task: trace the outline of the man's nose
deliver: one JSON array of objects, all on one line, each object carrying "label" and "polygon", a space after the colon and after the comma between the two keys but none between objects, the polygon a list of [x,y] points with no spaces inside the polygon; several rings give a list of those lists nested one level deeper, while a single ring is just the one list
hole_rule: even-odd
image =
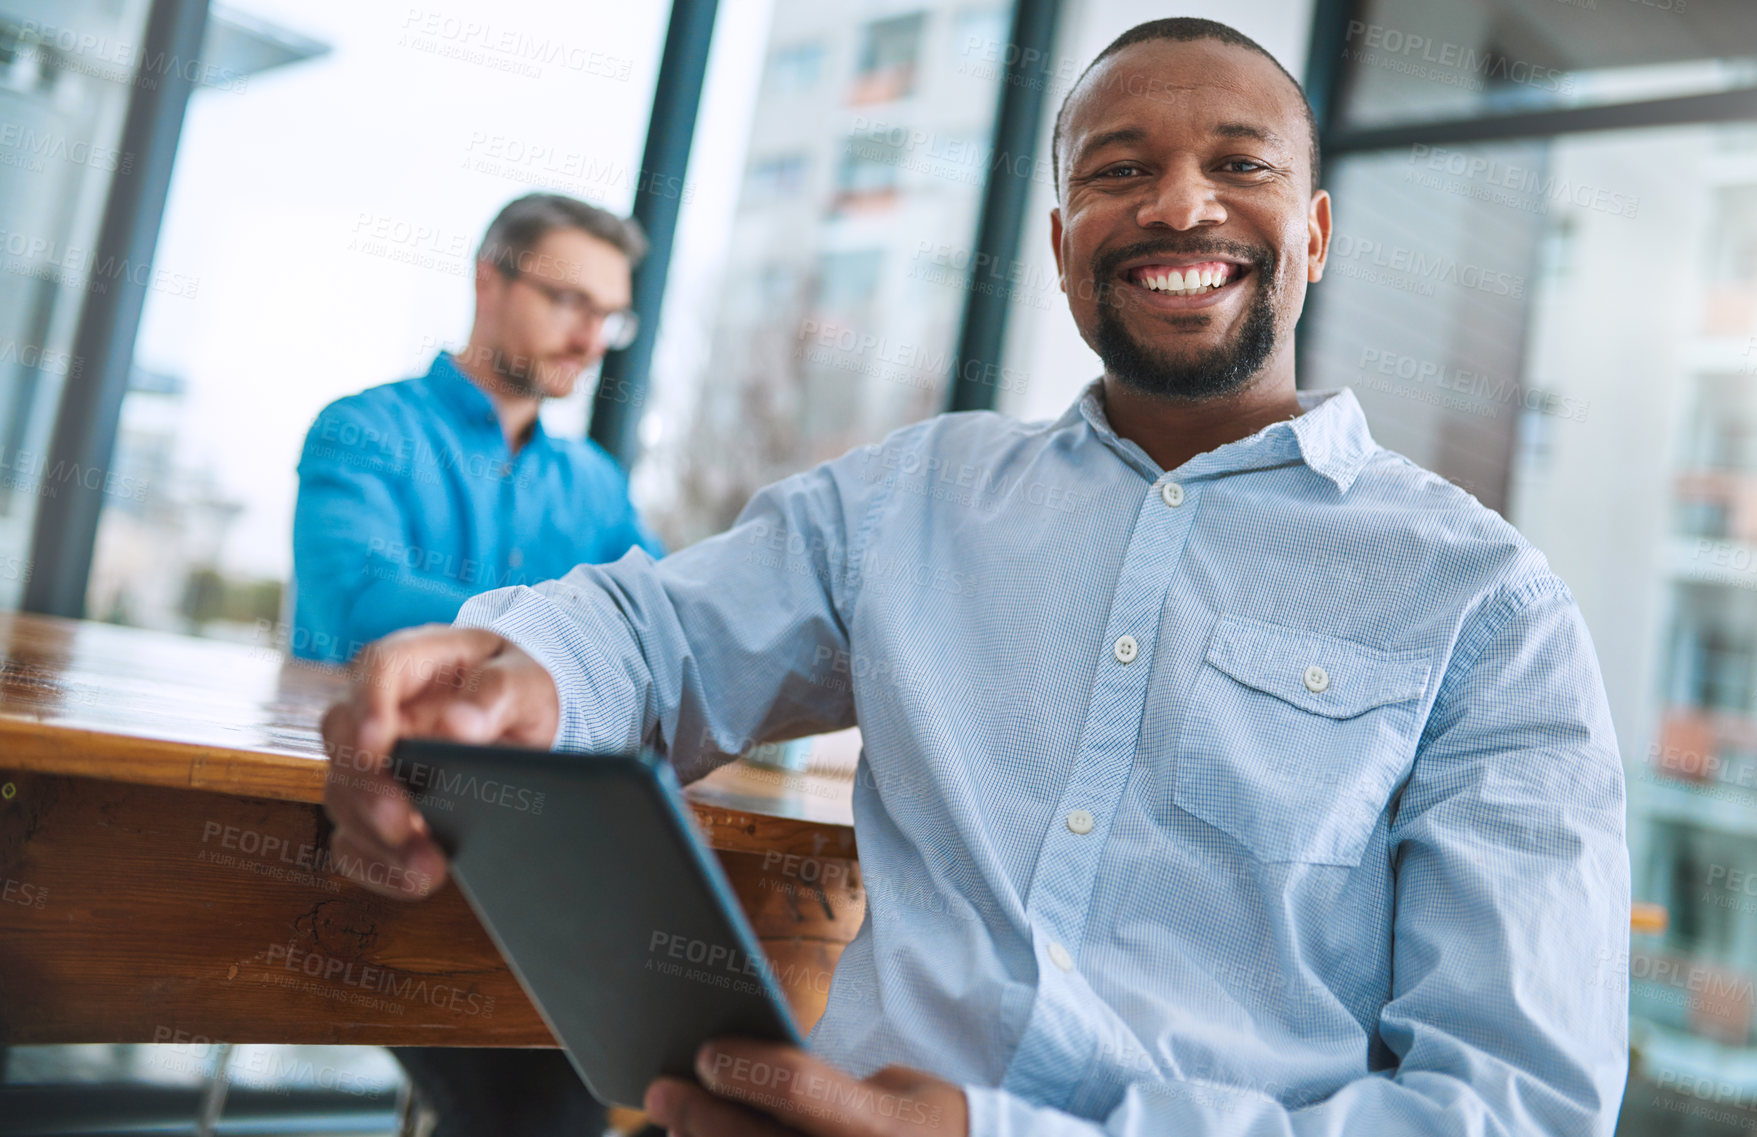
[{"label": "man's nose", "polygon": [[1151,194],[1140,206],[1137,212],[1137,223],[1143,228],[1167,227],[1179,230],[1190,230],[1202,225],[1216,225],[1225,221],[1228,215],[1220,201],[1216,186],[1199,167],[1179,165],[1162,173],[1153,186]]}]

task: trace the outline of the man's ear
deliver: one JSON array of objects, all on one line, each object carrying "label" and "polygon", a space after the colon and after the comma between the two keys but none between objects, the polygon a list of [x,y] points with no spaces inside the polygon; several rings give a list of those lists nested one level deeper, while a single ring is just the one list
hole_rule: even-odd
[{"label": "man's ear", "polygon": [[1327,191],[1319,190],[1313,195],[1308,214],[1308,282],[1315,283],[1321,280],[1325,268],[1332,232],[1331,201]]},{"label": "man's ear", "polygon": [[1059,287],[1065,294],[1068,289],[1064,266],[1062,242],[1063,230],[1062,218],[1059,207],[1052,208],[1050,215],[1050,237],[1058,275]]},{"label": "man's ear", "polygon": [[506,285],[506,279],[496,266],[486,260],[478,260],[475,265],[474,288],[475,303],[474,307],[475,319],[477,323],[483,322],[487,314],[497,308],[497,298]]}]

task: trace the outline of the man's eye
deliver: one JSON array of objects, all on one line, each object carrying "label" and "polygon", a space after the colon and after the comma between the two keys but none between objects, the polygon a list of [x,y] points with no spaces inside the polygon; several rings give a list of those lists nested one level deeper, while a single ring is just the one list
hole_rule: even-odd
[{"label": "man's eye", "polygon": [[1116,176],[1126,175],[1140,172],[1141,168],[1135,165],[1127,164],[1110,168],[1102,172],[1099,176],[1106,178]]},{"label": "man's eye", "polygon": [[1224,163],[1222,167],[1232,172],[1243,173],[1252,173],[1269,169],[1266,165],[1247,159],[1231,159]]}]

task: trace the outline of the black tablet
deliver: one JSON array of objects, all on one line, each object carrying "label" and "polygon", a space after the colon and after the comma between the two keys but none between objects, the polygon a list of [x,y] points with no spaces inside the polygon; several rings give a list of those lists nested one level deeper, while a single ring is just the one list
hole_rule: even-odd
[{"label": "black tablet", "polygon": [[406,739],[392,751],[392,773],[410,792],[448,856],[455,881],[592,1093],[605,1103],[639,1107],[648,1083],[661,1073],[693,1078],[694,1052],[710,1038],[734,1034],[803,1046],[773,972],[716,859],[703,842],[668,762],[653,754],[593,755]]}]

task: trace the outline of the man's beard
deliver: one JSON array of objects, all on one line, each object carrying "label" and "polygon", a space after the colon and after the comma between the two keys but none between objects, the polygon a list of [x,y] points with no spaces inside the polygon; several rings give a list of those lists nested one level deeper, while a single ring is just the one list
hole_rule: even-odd
[{"label": "man's beard", "polygon": [[510,354],[497,349],[492,352],[490,363],[494,372],[501,381],[507,394],[520,397],[545,398],[545,393],[537,380],[536,369],[539,365],[535,358]]},{"label": "man's beard", "polygon": [[[1094,347],[1108,373],[1126,386],[1151,396],[1200,401],[1241,390],[1261,369],[1276,347],[1274,258],[1267,252],[1241,243],[1208,241],[1188,247],[1161,240],[1120,249],[1095,261],[1093,279],[1114,283],[1116,265],[1145,255],[1224,255],[1246,259],[1252,270],[1246,281],[1257,291],[1242,326],[1230,341],[1191,357],[1174,358],[1151,343],[1143,343],[1128,331],[1108,289],[1100,292]],[[1183,319],[1211,321],[1213,317],[1197,309]]]}]

